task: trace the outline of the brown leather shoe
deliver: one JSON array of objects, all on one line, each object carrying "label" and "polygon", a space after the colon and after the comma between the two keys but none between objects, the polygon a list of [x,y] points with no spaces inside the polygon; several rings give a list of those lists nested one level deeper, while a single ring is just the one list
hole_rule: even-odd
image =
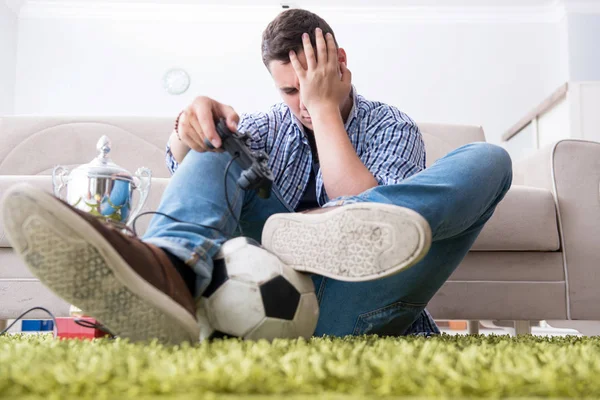
[{"label": "brown leather shoe", "polygon": [[268,250],[279,257],[281,261],[297,271],[314,273],[343,281],[366,281],[378,279],[398,273],[414,265],[426,255],[431,245],[431,229],[425,218],[416,212],[407,208],[393,205],[376,203],[356,203],[337,207],[327,207],[311,210],[301,213],[284,213],[272,215],[266,222],[262,234],[262,245]]},{"label": "brown leather shoe", "polygon": [[11,187],[5,194],[2,210],[5,232],[14,249],[22,258],[33,274],[56,294],[98,320],[116,335],[136,341],[158,338],[163,343],[197,342],[199,338],[199,328],[195,315],[195,303],[183,280],[164,251],[135,237],[124,234],[114,227],[101,222],[95,217],[75,209],[48,193],[27,184],[19,184]]}]

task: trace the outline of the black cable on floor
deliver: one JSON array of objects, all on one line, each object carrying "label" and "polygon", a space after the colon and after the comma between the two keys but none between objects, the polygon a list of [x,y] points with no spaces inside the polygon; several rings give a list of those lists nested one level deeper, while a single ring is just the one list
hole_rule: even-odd
[{"label": "black cable on floor", "polygon": [[[133,219],[132,224],[132,230],[135,236],[139,236],[135,227],[137,220],[142,216],[150,214],[157,214],[165,217],[177,222],[183,223],[187,223],[198,226],[208,229],[212,229],[217,231],[226,237],[230,236],[225,232],[218,228],[206,225],[181,220],[164,213],[156,211],[147,211],[139,214]],[[230,202],[228,193],[227,188],[227,178],[229,170],[235,159],[239,158],[239,154],[236,154],[228,163],[225,169],[224,177],[225,197],[228,209],[232,216],[235,220],[236,224],[241,236],[243,236],[243,232],[240,221],[237,217]]]},{"label": "black cable on floor", "polygon": [[20,320],[27,314],[35,310],[40,310],[46,312],[51,318],[53,322],[53,332],[54,338],[56,338],[58,333],[57,328],[57,322],[55,317],[52,312],[51,312],[47,309],[43,307],[33,307],[28,310],[24,312],[20,315],[6,328],[0,332],[0,336],[1,336],[7,333],[10,328],[11,328]]},{"label": "black cable on floor", "polygon": [[230,202],[227,189],[227,177],[229,169],[233,163],[239,156],[240,155],[236,153],[233,157],[228,163],[225,170],[224,179],[225,197],[228,208],[230,213],[234,219],[236,223],[238,229],[240,233],[240,236],[244,236],[239,219],[237,217]]}]

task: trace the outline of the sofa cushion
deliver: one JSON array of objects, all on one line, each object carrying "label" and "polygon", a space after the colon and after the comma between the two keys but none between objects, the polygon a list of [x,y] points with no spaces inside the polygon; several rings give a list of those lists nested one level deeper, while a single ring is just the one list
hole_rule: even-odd
[{"label": "sofa cushion", "polygon": [[[513,185],[488,222],[472,248],[473,251],[554,251],[559,249],[559,241],[554,199],[549,190]],[[0,176],[0,195],[5,192],[7,188],[18,182],[27,182],[50,192],[52,189],[51,176]],[[153,178],[149,197],[141,212],[157,209],[164,190],[169,182],[168,178]],[[153,215],[147,215],[139,218],[136,224],[136,230],[140,236],[144,233]],[[11,247],[5,236],[2,219],[0,214],[0,247]],[[138,200],[134,196],[134,203]]]},{"label": "sofa cushion", "polygon": [[58,117],[38,116],[9,116],[0,118],[0,134],[2,141],[0,148],[0,175],[49,175],[56,164],[71,167],[88,163],[99,154],[95,146],[102,135],[107,135],[112,143],[110,156],[115,163],[133,173],[141,166],[151,168],[153,177],[162,177],[166,178],[170,176],[164,160],[166,143],[173,127],[173,118],[151,117],[75,117],[62,116]]},{"label": "sofa cushion", "polygon": [[485,141],[485,136],[482,128],[475,126],[426,123],[418,123],[426,149],[426,163],[427,167],[431,166],[437,160],[455,149],[472,142],[480,142]]},{"label": "sofa cushion", "polygon": [[524,186],[513,185],[504,198],[497,207],[493,215],[485,226],[471,250],[476,251],[555,251],[560,249],[560,245],[555,203],[552,193],[548,190]]}]

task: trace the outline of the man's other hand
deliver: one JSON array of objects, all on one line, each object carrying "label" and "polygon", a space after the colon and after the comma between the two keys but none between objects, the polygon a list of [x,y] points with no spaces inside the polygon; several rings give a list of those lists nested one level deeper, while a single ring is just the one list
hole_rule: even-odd
[{"label": "man's other hand", "polygon": [[[240,117],[231,106],[225,105],[205,96],[201,96],[194,99],[193,103],[184,109],[179,119],[177,130],[181,141],[191,148],[199,152],[212,151],[218,151],[222,143],[215,127],[215,121],[221,118],[225,118],[227,126],[232,132],[236,132]],[[208,148],[205,143],[205,139],[211,142],[215,149]]]}]

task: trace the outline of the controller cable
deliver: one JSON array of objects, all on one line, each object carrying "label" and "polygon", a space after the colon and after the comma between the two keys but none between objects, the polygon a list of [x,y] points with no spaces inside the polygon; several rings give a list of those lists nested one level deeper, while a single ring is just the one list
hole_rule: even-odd
[{"label": "controller cable", "polygon": [[[229,234],[219,228],[202,224],[184,221],[176,218],[164,213],[156,211],[147,211],[137,215],[132,221],[132,228],[125,227],[123,228],[129,230],[137,237],[139,237],[135,225],[138,219],[142,216],[152,214],[157,214],[170,219],[176,222],[187,223],[208,229],[215,230],[222,234],[224,236],[228,238]],[[241,226],[241,222],[236,215],[230,200],[227,188],[227,177],[231,166],[236,159],[239,158],[239,153],[235,153],[225,168],[224,179],[225,197],[228,209],[231,215],[234,219],[241,236],[243,236],[243,231]]]},{"label": "controller cable", "polygon": [[225,197],[228,208],[231,215],[234,219],[237,225],[238,230],[240,234],[240,236],[244,236],[240,221],[233,210],[229,197],[227,187],[227,178],[229,169],[235,160],[240,157],[240,154],[236,152],[233,157],[228,163],[225,169],[224,178]]}]

